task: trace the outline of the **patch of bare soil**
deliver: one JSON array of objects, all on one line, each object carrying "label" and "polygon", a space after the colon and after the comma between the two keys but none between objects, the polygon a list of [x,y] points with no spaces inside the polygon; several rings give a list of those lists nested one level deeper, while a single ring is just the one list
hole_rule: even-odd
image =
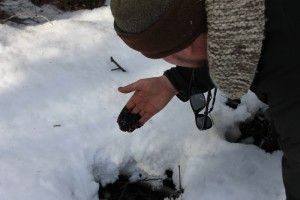
[{"label": "patch of bare soil", "polygon": [[162,183],[160,186],[153,186],[150,182],[160,180],[158,179],[142,179],[134,182],[130,182],[129,176],[125,175],[120,175],[117,181],[111,184],[109,184],[104,187],[100,185],[98,193],[99,200],[163,200],[167,198],[171,200],[177,199],[183,192],[183,190],[176,190],[175,185],[172,179],[173,172],[170,170],[166,170],[166,179],[161,179]]},{"label": "patch of bare soil", "polygon": [[236,142],[242,142],[251,139],[251,143],[249,144],[253,144],[257,146],[268,153],[272,153],[274,151],[280,150],[280,148],[278,142],[278,133],[277,133],[273,124],[272,121],[268,120],[264,113],[262,112],[257,112],[253,119],[242,122],[239,126],[240,132],[241,130],[241,135]]}]

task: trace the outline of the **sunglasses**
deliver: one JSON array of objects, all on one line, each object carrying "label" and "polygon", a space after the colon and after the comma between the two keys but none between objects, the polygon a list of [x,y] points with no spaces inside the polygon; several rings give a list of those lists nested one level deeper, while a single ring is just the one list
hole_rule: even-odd
[{"label": "sunglasses", "polygon": [[[195,115],[195,119],[196,125],[199,130],[206,130],[212,127],[213,123],[212,118],[208,116],[213,109],[213,105],[214,106],[217,89],[215,87],[214,89],[213,98],[212,96],[210,88],[207,93],[207,100],[205,97],[204,93],[199,89],[195,87],[191,87],[190,90],[190,104],[193,111]],[[209,108],[210,102],[212,99],[212,105],[210,109]],[[203,114],[199,114],[200,113],[205,107],[205,110]]]}]

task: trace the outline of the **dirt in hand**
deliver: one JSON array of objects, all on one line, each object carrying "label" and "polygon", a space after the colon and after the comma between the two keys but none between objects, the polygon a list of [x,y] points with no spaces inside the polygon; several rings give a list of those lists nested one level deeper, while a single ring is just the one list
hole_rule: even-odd
[{"label": "dirt in hand", "polygon": [[132,132],[136,129],[141,127],[143,125],[138,121],[142,118],[141,117],[139,114],[135,114],[130,111],[133,111],[127,108],[125,106],[120,113],[118,117],[117,122],[119,126],[120,130],[124,131],[125,132]]}]

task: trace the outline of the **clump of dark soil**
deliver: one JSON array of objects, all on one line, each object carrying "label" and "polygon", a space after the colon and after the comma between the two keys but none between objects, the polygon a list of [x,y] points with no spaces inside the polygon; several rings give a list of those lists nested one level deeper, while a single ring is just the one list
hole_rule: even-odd
[{"label": "clump of dark soil", "polygon": [[172,179],[173,172],[171,170],[167,170],[166,173],[167,177],[165,179],[161,179],[162,183],[160,187],[154,187],[151,185],[151,181],[156,181],[160,179],[142,179],[135,182],[129,182],[129,176],[125,175],[120,175],[117,181],[111,184],[109,184],[104,187],[100,185],[98,193],[99,200],[163,200],[167,198],[173,200],[178,198],[182,194],[183,190],[176,190],[175,185]]},{"label": "clump of dark soil", "polygon": [[118,117],[117,122],[119,126],[120,130],[124,131],[125,132],[132,132],[136,129],[141,127],[143,125],[138,121],[142,118],[141,117],[139,114],[135,114],[131,112],[131,110],[126,107],[124,107],[120,113]]},{"label": "clump of dark soil", "polygon": [[[231,142],[251,144],[255,145],[263,150],[268,153],[271,153],[280,149],[278,142],[278,138],[279,136],[275,129],[273,122],[268,118],[265,112],[260,109],[253,117],[246,120],[238,124],[238,129],[241,135],[233,141],[229,132],[226,139]],[[234,109],[236,109],[241,102],[241,99],[227,99],[226,105]]]},{"label": "clump of dark soil", "polygon": [[241,136],[235,141],[239,143],[248,138],[252,138],[252,143],[262,149],[268,153],[272,153],[273,151],[280,150],[280,148],[278,144],[278,134],[275,129],[273,123],[267,118],[263,112],[258,112],[254,117],[254,118],[250,120],[246,120],[246,121],[239,124],[239,129],[241,133]]}]

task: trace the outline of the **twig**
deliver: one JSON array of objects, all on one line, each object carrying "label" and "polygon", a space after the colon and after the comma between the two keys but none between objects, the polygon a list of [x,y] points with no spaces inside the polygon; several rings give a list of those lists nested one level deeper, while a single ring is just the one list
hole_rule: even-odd
[{"label": "twig", "polygon": [[[28,18],[32,19],[43,18],[47,21],[53,25],[53,24],[49,19],[42,15],[38,15],[34,16],[28,16]],[[25,14],[15,14],[17,15],[13,15],[1,21],[1,23],[3,23],[10,20],[14,18],[19,18],[17,17],[21,16]]]},{"label": "twig", "polygon": [[179,188],[180,192],[184,193],[183,192],[183,189],[181,183],[181,176],[180,165],[178,165],[179,175]]},{"label": "twig", "polygon": [[118,70],[122,70],[120,71],[126,72],[126,70],[119,65],[113,58],[114,57],[110,57],[111,62],[112,62],[118,67],[111,70],[111,71]]},{"label": "twig", "polygon": [[118,200],[122,200],[124,194],[126,189],[127,189],[127,187],[129,183],[130,182],[126,183],[122,192]]},{"label": "twig", "polygon": [[160,180],[163,181],[163,178],[158,178],[160,177],[156,178],[147,178],[138,180],[135,182],[141,182],[154,181]]},{"label": "twig", "polygon": [[[34,6],[35,12],[35,16],[38,16],[36,6]],[[36,20],[37,24],[39,21],[37,18]]]}]

